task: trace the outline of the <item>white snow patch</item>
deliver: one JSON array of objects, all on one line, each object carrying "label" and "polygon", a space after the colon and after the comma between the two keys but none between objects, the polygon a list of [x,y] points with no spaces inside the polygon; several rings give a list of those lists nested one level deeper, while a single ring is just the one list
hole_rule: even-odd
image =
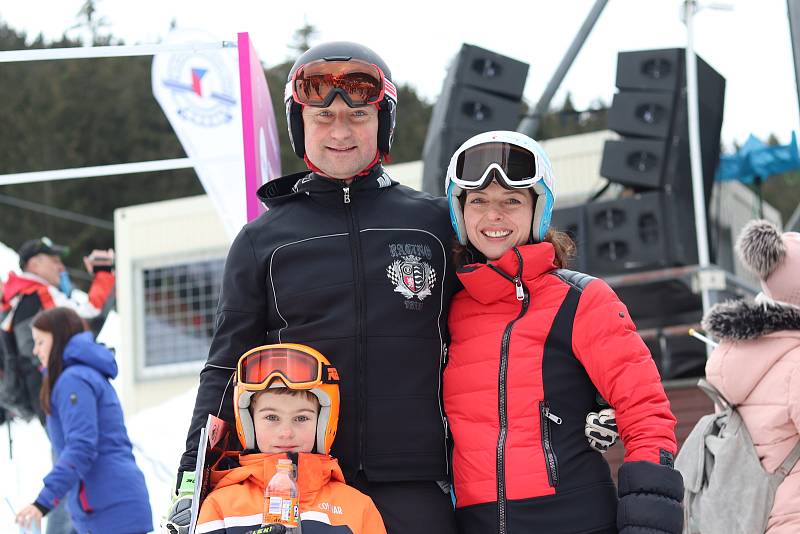
[{"label": "white snow patch", "polygon": [[[156,530],[171,501],[180,457],[184,450],[185,440],[193,409],[197,388],[195,387],[160,405],[140,412],[128,419],[126,426],[132,443],[137,464],[144,474],[153,514],[153,523]],[[34,500],[42,488],[42,480],[51,468],[49,441],[39,421],[23,422],[17,420],[0,428],[0,498],[6,497],[17,510]],[[13,526],[13,517],[7,504],[0,502],[0,531],[8,533]],[[9,428],[12,444],[9,448]]]}]

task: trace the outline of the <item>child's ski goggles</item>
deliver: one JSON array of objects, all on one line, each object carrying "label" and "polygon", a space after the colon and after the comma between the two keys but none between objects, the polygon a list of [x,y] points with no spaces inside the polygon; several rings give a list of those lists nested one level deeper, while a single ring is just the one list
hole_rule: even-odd
[{"label": "child's ski goggles", "polygon": [[344,61],[315,60],[297,69],[288,83],[287,90],[291,90],[294,101],[300,104],[315,107],[329,107],[336,95],[340,95],[349,107],[358,107],[380,103],[385,95],[397,101],[397,92],[391,81],[387,80],[379,66],[363,61],[353,59]]},{"label": "child's ski goggles", "polygon": [[501,142],[490,142],[480,144],[466,149],[458,155],[456,163],[455,174],[451,177],[451,181],[460,188],[468,190],[483,189],[490,183],[493,173],[497,178],[498,183],[507,189],[528,188],[543,178],[544,169],[535,153],[517,145]]},{"label": "child's ski goggles", "polygon": [[339,382],[338,371],[332,366],[325,363],[324,357],[314,349],[303,345],[293,344],[277,344],[257,347],[244,354],[239,360],[237,367],[237,383],[245,389],[252,391],[267,389],[274,379],[280,379],[288,389],[310,389],[325,384],[334,384]]}]

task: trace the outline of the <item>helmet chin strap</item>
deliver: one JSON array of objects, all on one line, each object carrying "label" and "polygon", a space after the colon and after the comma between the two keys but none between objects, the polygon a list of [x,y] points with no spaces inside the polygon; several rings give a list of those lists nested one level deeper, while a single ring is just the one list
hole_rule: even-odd
[{"label": "helmet chin strap", "polygon": [[303,159],[308,169],[317,174],[328,177],[324,172],[311,162],[311,160],[309,159],[307,154],[304,154]]},{"label": "helmet chin strap", "polygon": [[[368,175],[376,164],[380,162],[381,158],[380,150],[377,150],[374,158],[363,170],[353,175],[353,178]],[[308,169],[315,173],[328,178],[334,179],[317,166],[309,159],[306,153],[303,158],[303,159]]]}]

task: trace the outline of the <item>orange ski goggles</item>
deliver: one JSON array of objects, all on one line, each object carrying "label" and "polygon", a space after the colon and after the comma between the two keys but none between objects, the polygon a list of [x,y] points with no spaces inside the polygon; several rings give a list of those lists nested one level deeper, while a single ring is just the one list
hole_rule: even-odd
[{"label": "orange ski goggles", "polygon": [[349,107],[360,107],[381,102],[385,96],[397,101],[397,92],[395,86],[388,80],[378,66],[364,61],[352,59],[345,61],[316,60],[302,66],[295,71],[287,87],[287,91],[291,90],[292,97],[296,103],[314,107],[328,107],[336,96],[340,95]]},{"label": "orange ski goggles", "polygon": [[310,389],[325,384],[338,384],[339,380],[338,372],[334,366],[326,364],[323,356],[315,350],[306,346],[295,344],[278,344],[266,346],[257,347],[245,353],[239,360],[237,367],[237,383],[245,389],[251,391],[265,390],[273,380],[278,379],[289,389]]}]

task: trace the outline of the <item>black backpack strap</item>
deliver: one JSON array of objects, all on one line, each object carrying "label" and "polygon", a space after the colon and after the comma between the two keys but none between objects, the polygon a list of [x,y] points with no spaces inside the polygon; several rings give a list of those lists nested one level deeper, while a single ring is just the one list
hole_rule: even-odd
[{"label": "black backpack strap", "polygon": [[565,269],[556,269],[549,272],[568,285],[569,289],[555,317],[547,339],[547,343],[555,343],[561,346],[566,351],[571,352],[572,338],[572,328],[580,297],[585,288],[594,278],[586,274]]},{"label": "black backpack strap", "polygon": [[[547,386],[550,382],[548,378],[548,370],[565,364],[564,360],[556,356],[560,354],[572,354],[572,363],[566,365],[583,367],[574,354],[572,348],[572,338],[574,322],[580,298],[587,285],[596,278],[580,272],[563,269],[556,269],[549,272],[570,286],[555,316],[544,345],[543,354],[542,372],[544,377],[545,397],[548,395]],[[585,372],[569,374],[578,381],[575,385],[578,390],[584,387],[590,387],[594,392],[592,396],[598,410],[610,406],[594,388]],[[559,377],[564,376],[560,372]]]},{"label": "black backpack strap", "polygon": [[590,282],[596,279],[596,278],[581,272],[564,269],[555,269],[550,273],[558,277],[563,281],[576,289],[577,289],[580,294]]}]

